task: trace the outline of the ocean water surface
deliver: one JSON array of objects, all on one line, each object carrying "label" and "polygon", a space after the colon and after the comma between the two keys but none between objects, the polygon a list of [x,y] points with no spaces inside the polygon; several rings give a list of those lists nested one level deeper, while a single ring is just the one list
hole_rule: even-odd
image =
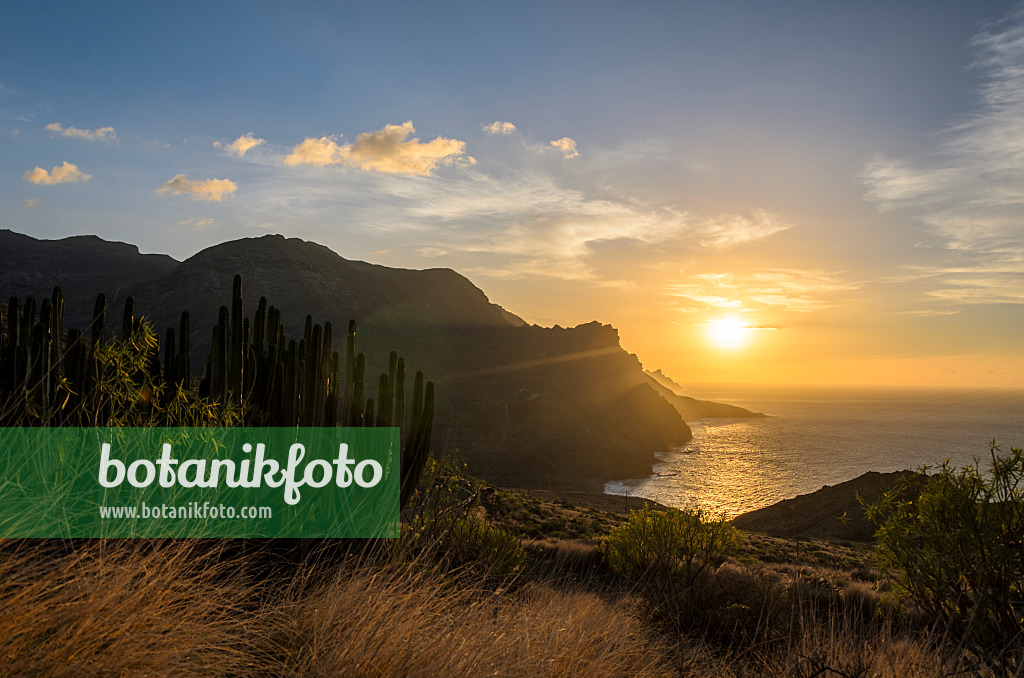
[{"label": "ocean water surface", "polygon": [[683,447],[661,455],[651,477],[608,482],[604,492],[651,498],[671,507],[700,506],[732,516],[857,477],[868,471],[886,472],[937,465],[946,460],[959,467],[980,461],[983,469],[990,456],[989,442],[994,440],[1005,449],[1024,446],[1024,388],[939,390],[935,389],[775,389],[760,387],[731,387],[687,392],[695,397],[734,404],[772,416],[754,419],[707,419],[690,423],[694,439]]}]

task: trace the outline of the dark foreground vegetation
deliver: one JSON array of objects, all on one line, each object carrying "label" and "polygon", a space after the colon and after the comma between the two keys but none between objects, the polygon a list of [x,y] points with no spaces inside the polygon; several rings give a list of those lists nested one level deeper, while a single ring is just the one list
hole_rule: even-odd
[{"label": "dark foreground vegetation", "polygon": [[[233,425],[281,415],[349,418],[357,411],[364,426],[398,419],[405,428],[405,459],[419,459],[407,473],[401,538],[375,541],[107,540],[7,540],[0,543],[0,676],[588,676],[869,676],[1020,675],[1024,669],[1024,486],[1024,452],[993,449],[988,470],[943,468],[887,493],[867,511],[878,530],[877,544],[783,539],[738,531],[732,524],[696,509],[683,511],[648,505],[628,514],[594,502],[555,502],[482,484],[451,458],[428,460],[410,417],[398,416],[399,367],[378,379],[376,414],[364,394],[350,401],[339,355],[324,350],[324,329],[286,347],[279,381],[264,402],[245,378],[269,361],[265,333],[258,342],[240,314],[226,320],[213,346],[252,346],[211,359],[204,378],[174,380],[181,363],[152,360],[155,335],[142,323],[125,324],[125,338],[89,344],[82,389],[61,370],[52,382],[54,357],[67,369],[70,331],[17,329],[33,341],[5,378],[10,395],[0,408],[9,424],[65,424],[83,412],[109,425],[153,424]],[[412,399],[417,426],[428,426],[425,389]],[[5,323],[1,351],[14,356],[9,330]],[[34,355],[52,366],[37,372]],[[330,393],[340,394],[332,411]]]},{"label": "dark foreground vegetation", "polygon": [[[930,571],[895,569],[893,546],[881,540],[881,560],[871,544],[787,540],[738,531],[697,512],[644,509],[631,515],[545,501],[481,484],[452,461],[430,462],[422,478],[399,540],[307,543],[301,550],[232,541],[6,541],[0,545],[0,585],[6,603],[0,617],[0,675],[395,676],[877,676],[1018,675],[1021,657],[1020,628],[998,631],[991,622],[1019,608],[1013,600],[1005,611],[991,594],[943,588],[918,590],[932,580]],[[928,600],[958,603],[944,612],[927,607]],[[565,538],[543,537],[544,530],[558,525]],[[991,619],[970,610],[990,610]]]}]

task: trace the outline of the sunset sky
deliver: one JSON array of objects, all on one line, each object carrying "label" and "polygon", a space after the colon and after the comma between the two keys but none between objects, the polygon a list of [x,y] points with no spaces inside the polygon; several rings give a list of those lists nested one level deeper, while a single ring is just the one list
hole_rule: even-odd
[{"label": "sunset sky", "polygon": [[495,301],[535,324],[570,326],[595,319],[618,326],[624,347],[683,384],[715,382],[907,384],[995,387],[1024,384],[1024,5],[1004,2],[583,2],[487,3],[460,3],[6,3],[0,13],[0,227],[47,239],[88,232],[183,259],[215,243],[273,232],[320,242],[347,258],[410,268],[450,267],[467,276]]}]

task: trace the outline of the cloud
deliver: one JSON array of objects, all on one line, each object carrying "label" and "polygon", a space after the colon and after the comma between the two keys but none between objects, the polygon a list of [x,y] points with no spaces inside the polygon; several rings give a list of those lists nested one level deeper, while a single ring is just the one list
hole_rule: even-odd
[{"label": "cloud", "polygon": [[387,125],[378,131],[359,134],[354,144],[343,148],[343,154],[347,162],[368,171],[401,174],[427,175],[439,165],[449,166],[461,162],[473,164],[476,160],[464,156],[466,142],[440,137],[424,144],[417,138],[407,138],[416,131],[409,120],[401,125]]},{"label": "cloud", "polygon": [[45,130],[61,136],[86,140],[91,140],[110,141],[116,139],[116,133],[113,127],[110,126],[98,128],[94,130],[80,129],[72,126],[65,128],[59,123],[51,123],[45,126]]},{"label": "cloud", "polygon": [[29,182],[40,185],[52,185],[64,183],[81,182],[90,180],[93,176],[81,172],[77,166],[65,161],[62,165],[56,166],[49,172],[37,166],[31,171],[27,172],[22,176]]},{"label": "cloud", "polygon": [[195,200],[220,202],[226,197],[233,197],[238,185],[228,179],[203,179],[192,181],[183,174],[178,174],[158,188],[156,193],[169,193],[173,195],[188,194]]},{"label": "cloud", "polygon": [[913,310],[896,311],[897,314],[924,317],[948,316],[957,314],[961,311],[949,309],[917,309]]},{"label": "cloud", "polygon": [[42,203],[41,199],[35,198],[31,199],[27,199],[25,202],[25,207],[30,208],[35,207]]},{"label": "cloud", "polygon": [[195,227],[199,230],[201,230],[206,226],[214,224],[216,222],[211,218],[188,218],[190,219],[179,220],[178,225],[191,225]]},{"label": "cloud", "polygon": [[702,282],[690,282],[671,284],[665,289],[667,294],[688,299],[714,308],[773,307],[795,312],[814,312],[834,306],[836,302],[831,297],[837,293],[859,289],[862,284],[845,280],[840,272],[831,272],[820,269],[802,269],[771,268],[747,273],[710,273],[691,276]]},{"label": "cloud", "polygon": [[565,157],[568,158],[578,157],[579,155],[576,142],[573,139],[566,137],[560,139],[551,141],[550,145],[562,151]]},{"label": "cloud", "polygon": [[510,135],[516,131],[516,126],[510,122],[496,121],[489,125],[482,125],[482,128],[485,133],[493,135]]},{"label": "cloud", "polygon": [[291,166],[310,164],[319,167],[339,163],[343,158],[341,147],[329,137],[321,137],[320,139],[308,138],[294,148],[290,154],[285,158],[285,164]]},{"label": "cloud", "polygon": [[[973,66],[984,82],[978,91],[974,114],[940,132],[931,152],[913,159],[874,156],[865,164],[861,177],[866,187],[865,199],[877,203],[880,210],[909,216],[926,225],[940,240],[945,252],[936,252],[935,273],[933,283],[942,287],[932,295],[962,303],[998,303],[1019,299],[1018,294],[983,278],[984,272],[1002,264],[1008,251],[1024,256],[1024,106],[1024,10],[1017,10],[1002,20],[988,25],[970,42],[978,54]],[[941,270],[949,267],[950,259],[959,268],[982,274],[973,278],[951,278]],[[1019,264],[1016,273],[1024,273]]]},{"label": "cloud", "polygon": [[265,140],[261,138],[255,138],[253,133],[251,132],[237,138],[237,139],[229,144],[223,144],[219,141],[215,141],[213,145],[218,148],[222,148],[240,157],[244,156],[246,152],[265,143]]},{"label": "cloud", "polygon": [[401,125],[388,125],[377,131],[360,133],[353,144],[340,145],[330,137],[308,138],[294,148],[284,162],[290,166],[305,164],[321,166],[343,163],[368,171],[391,174],[428,175],[439,166],[470,165],[475,163],[475,159],[465,155],[465,142],[440,136],[429,142],[421,142],[417,137],[409,138],[415,131],[412,122],[407,121]]},{"label": "cloud", "polygon": [[723,248],[762,239],[772,235],[792,228],[792,224],[785,222],[782,218],[760,209],[750,209],[750,217],[739,215],[726,214],[707,220],[703,224],[704,236],[701,240],[701,245],[718,248]]}]

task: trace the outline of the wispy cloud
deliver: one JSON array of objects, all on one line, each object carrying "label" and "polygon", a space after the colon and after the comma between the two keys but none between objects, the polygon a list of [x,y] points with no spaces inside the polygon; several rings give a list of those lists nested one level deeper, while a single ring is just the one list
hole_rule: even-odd
[{"label": "wispy cloud", "polygon": [[[595,172],[585,164],[560,162],[547,145],[522,145],[494,150],[481,164],[446,173],[438,181],[410,181],[397,174],[377,171],[349,173],[341,183],[335,175],[317,172],[283,173],[248,193],[247,208],[254,211],[247,221],[279,228],[281,223],[340,223],[322,216],[344,214],[343,224],[359,224],[359,237],[373,240],[376,249],[381,239],[400,244],[388,248],[409,255],[438,259],[465,272],[497,278],[550,278],[584,280],[596,285],[626,285],[644,272],[614,263],[621,258],[610,253],[627,249],[636,254],[638,266],[647,266],[706,249],[716,255],[730,246],[765,238],[791,226],[784,218],[756,208],[745,214],[698,217],[674,206],[660,196],[641,196],[609,189],[605,160]],[[339,138],[310,138],[292,149],[287,165],[347,165],[352,152]],[[616,157],[619,172],[645,159]],[[598,154],[586,156],[586,162],[597,162]]]},{"label": "wispy cloud", "polygon": [[[971,41],[978,54],[974,66],[983,80],[974,114],[941,132],[933,153],[909,160],[876,155],[865,166],[862,177],[867,187],[866,198],[877,203],[883,211],[906,213],[927,225],[941,241],[947,257],[956,260],[956,266],[982,274],[994,266],[1000,266],[1006,252],[1024,253],[1024,10],[1017,10],[1002,20],[988,25]],[[1020,298],[1001,285],[992,285],[985,275],[952,279],[947,275],[948,261],[937,261],[933,268],[934,283],[942,287],[931,292],[932,297],[960,303],[1003,303]],[[1016,265],[1015,274],[1024,274],[1024,266]]]},{"label": "wispy cloud", "polygon": [[233,197],[237,189],[237,185],[233,181],[225,179],[201,179],[193,181],[183,174],[178,174],[158,188],[156,193],[169,193],[173,195],[188,194],[195,200],[220,202],[226,197]]},{"label": "wispy cloud", "polygon": [[213,145],[218,148],[222,148],[240,157],[244,156],[248,151],[265,143],[265,140],[261,138],[256,138],[252,132],[250,132],[237,138],[234,142],[226,144],[216,140]]},{"label": "wispy cloud", "polygon": [[482,128],[485,133],[493,135],[509,135],[515,132],[517,128],[513,123],[505,121],[496,121],[488,125],[482,125]]},{"label": "wispy cloud", "polygon": [[25,202],[25,207],[30,208],[35,207],[42,203],[41,199],[35,198],[31,199],[27,199]]},{"label": "wispy cloud", "polygon": [[730,214],[723,215],[707,220],[703,224],[704,236],[701,241],[701,245],[720,248],[732,246],[761,239],[792,228],[793,224],[787,222],[782,218],[764,210],[755,208],[750,210],[750,216],[746,216]]},{"label": "wispy cloud", "polygon": [[0,117],[26,123],[35,123],[38,118],[37,109],[39,105],[30,95],[0,82]]},{"label": "wispy cloud", "polygon": [[908,315],[922,317],[932,317],[956,315],[960,311],[951,309],[916,309],[912,310],[897,311],[896,313],[903,315]]},{"label": "wispy cloud", "polygon": [[45,130],[57,135],[70,138],[95,141],[110,141],[116,139],[116,133],[114,128],[110,126],[102,127],[92,130],[86,129],[82,129],[71,126],[65,128],[59,123],[50,123],[45,126]]},{"label": "wispy cloud", "polygon": [[201,230],[205,227],[215,223],[214,219],[210,218],[190,218],[178,221],[178,225],[189,225],[194,226],[197,230]]},{"label": "wispy cloud", "polygon": [[551,146],[561,151],[567,159],[577,157],[580,155],[577,150],[577,146],[576,141],[568,137],[563,137],[549,142]]},{"label": "wispy cloud", "polygon": [[692,276],[697,282],[690,281],[672,284],[666,286],[666,293],[672,296],[680,297],[714,308],[772,308],[802,313],[822,310],[839,304],[837,294],[861,288],[861,283],[846,280],[841,272],[833,272],[817,269],[768,268],[763,270],[740,273],[706,273]]},{"label": "wispy cloud", "polygon": [[309,164],[323,166],[343,163],[363,170],[388,174],[428,175],[441,166],[466,166],[476,163],[475,159],[465,154],[466,142],[439,136],[428,142],[422,142],[419,138],[411,137],[415,132],[412,122],[408,121],[400,125],[385,125],[382,129],[359,134],[354,143],[341,145],[331,137],[307,138],[293,149],[284,162],[290,166]]},{"label": "wispy cloud", "polygon": [[34,184],[41,185],[52,185],[64,183],[82,182],[90,180],[92,176],[83,172],[75,165],[65,161],[62,165],[56,166],[49,172],[37,166],[37,167],[23,175],[26,180]]}]

